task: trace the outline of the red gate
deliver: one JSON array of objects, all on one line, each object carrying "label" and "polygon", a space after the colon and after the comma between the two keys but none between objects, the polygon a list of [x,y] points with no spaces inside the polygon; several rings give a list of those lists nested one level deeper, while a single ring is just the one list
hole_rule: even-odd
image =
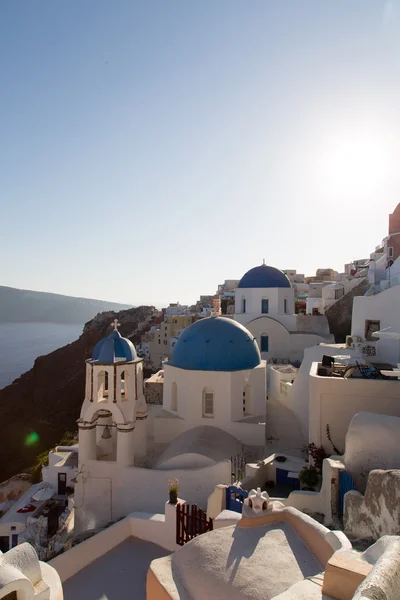
[{"label": "red gate", "polygon": [[213,529],[213,522],[211,518],[207,519],[206,513],[195,505],[177,504],[176,517],[176,543],[179,545],[183,545],[195,537]]}]

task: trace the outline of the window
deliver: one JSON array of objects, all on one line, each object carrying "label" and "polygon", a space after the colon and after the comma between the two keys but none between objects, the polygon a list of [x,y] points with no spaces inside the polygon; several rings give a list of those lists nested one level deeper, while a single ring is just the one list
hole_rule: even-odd
[{"label": "window", "polygon": [[394,247],[388,247],[388,257],[390,258],[394,256]]},{"label": "window", "polygon": [[158,344],[162,343],[161,342],[160,338],[158,338]]},{"label": "window", "polygon": [[284,312],[286,315],[287,311],[287,298],[285,298],[284,301]]},{"label": "window", "polygon": [[242,313],[246,313],[246,298],[243,297],[242,300]]},{"label": "window", "polygon": [[121,388],[120,386],[121,392],[121,398],[124,399],[127,395],[127,373],[124,371],[121,372],[120,380]]},{"label": "window", "polygon": [[378,338],[372,336],[372,332],[373,333],[380,330],[380,321],[374,320],[366,320],[365,323],[365,337],[366,341],[377,341]]},{"label": "window", "polygon": [[203,390],[203,417],[208,418],[213,418],[214,414],[213,398],[214,396],[213,392],[208,390]]},{"label": "window", "polygon": [[261,301],[261,311],[263,314],[267,314],[269,311],[269,300],[265,298],[264,297]]},{"label": "window", "polygon": [[108,372],[104,371],[100,371],[98,375],[98,400],[99,402],[107,398],[108,397],[109,379]]},{"label": "window", "polygon": [[261,337],[261,342],[260,344],[261,348],[261,352],[269,352],[269,339],[268,335],[264,334],[262,334]]},{"label": "window", "polygon": [[173,382],[171,386],[171,410],[176,411],[177,411],[178,399],[177,393],[178,395],[178,390],[176,382]]}]

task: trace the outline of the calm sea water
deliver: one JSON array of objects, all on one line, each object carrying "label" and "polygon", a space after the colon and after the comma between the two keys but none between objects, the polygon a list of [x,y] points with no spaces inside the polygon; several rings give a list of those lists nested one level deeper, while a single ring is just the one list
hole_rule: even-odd
[{"label": "calm sea water", "polygon": [[32,367],[35,359],[39,356],[47,354],[77,339],[83,331],[83,324],[26,323],[12,323],[10,324],[0,324],[0,389],[10,384],[15,379]]}]

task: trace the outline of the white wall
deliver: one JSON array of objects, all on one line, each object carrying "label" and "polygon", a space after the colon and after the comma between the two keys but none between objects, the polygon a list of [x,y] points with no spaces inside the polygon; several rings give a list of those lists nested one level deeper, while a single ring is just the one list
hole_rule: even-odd
[{"label": "white wall", "polygon": [[322,484],[319,492],[303,491],[294,491],[290,493],[288,498],[280,498],[280,501],[286,506],[291,506],[301,511],[305,511],[313,513],[320,513],[324,515],[324,525],[328,526],[332,525],[334,516],[332,510],[334,503],[332,500],[332,488],[337,492],[339,475],[340,471],[344,469],[344,465],[340,460],[336,460],[332,458],[328,458],[323,460],[322,477]]},{"label": "white wall", "polygon": [[366,485],[369,472],[374,469],[400,469],[400,418],[386,415],[367,412],[360,412],[352,418],[346,437],[346,446],[343,460],[347,471],[352,475],[358,490],[364,491]]},{"label": "white wall", "polygon": [[[264,298],[269,300],[269,310],[268,314],[275,317],[278,315],[290,315],[294,313],[294,292],[293,288],[237,288],[235,292],[235,319],[244,325],[253,319],[262,314],[261,309],[261,301]],[[242,299],[246,297],[246,313],[242,312]],[[287,309],[285,314],[284,310],[284,300],[287,299]]]},{"label": "white wall", "polygon": [[322,298],[320,298],[308,297],[306,301],[306,310],[307,314],[312,314],[314,308],[319,310],[318,311],[322,314],[323,313],[322,302]]},{"label": "white wall", "polygon": [[392,266],[390,268],[386,269],[386,279],[390,280],[390,282],[391,286],[398,285],[400,284],[400,255],[394,262]]},{"label": "white wall", "polygon": [[351,348],[345,348],[344,344],[320,344],[305,349],[303,359],[291,389],[286,399],[285,405],[293,411],[302,425],[302,433],[308,440],[309,432],[309,398],[310,390],[309,386],[311,365],[315,362],[320,362],[323,355],[333,356],[340,355],[354,356],[355,350]]},{"label": "white wall", "polygon": [[351,420],[358,412],[363,411],[396,416],[400,416],[400,380],[374,380],[359,378],[322,377],[317,375],[318,362],[313,362],[310,372],[309,423],[309,441],[319,446],[323,446],[327,452],[331,451],[332,447],[326,435],[326,425],[329,425],[333,442],[342,452],[344,449],[346,436]]},{"label": "white wall", "polygon": [[325,337],[316,333],[306,332],[302,332],[290,333],[284,326],[274,319],[262,317],[249,323],[247,326],[249,330],[256,338],[260,346],[261,342],[261,336],[266,333],[269,337],[269,353],[265,352],[261,353],[264,359],[275,358],[286,358],[292,361],[302,361],[304,356],[305,349],[320,343],[327,341]]},{"label": "white wall", "polygon": [[[133,512],[125,518],[53,559],[49,563],[58,573],[63,583],[97,559],[106,554],[126,540],[133,536],[143,540],[149,541],[171,551],[175,551],[181,547],[176,544],[176,506],[165,503],[165,513],[155,513]],[[185,502],[180,499],[180,503]]]},{"label": "white wall", "polygon": [[[292,383],[295,379],[297,375],[297,370],[293,370],[293,372],[287,372],[280,370],[279,366],[273,365],[268,365],[268,399],[277,400],[292,410],[293,410],[293,396],[292,391],[293,387]],[[286,382],[284,389],[285,393],[281,390],[281,382]]]},{"label": "white wall", "polygon": [[42,466],[42,480],[52,485],[58,494],[58,474],[62,473],[66,474],[66,485],[69,487],[74,487],[72,480],[76,475],[78,471],[77,468],[68,467],[68,466],[57,467],[48,465],[50,466]]},{"label": "white wall", "polygon": [[81,466],[82,472],[78,477],[78,482],[75,486],[75,524],[76,532],[97,528],[125,516],[134,511],[157,512],[163,512],[165,503],[168,498],[168,479],[179,478],[179,494],[189,502],[198,504],[202,508],[206,509],[208,497],[218,483],[231,484],[231,462],[227,460],[202,469],[180,470],[165,470],[145,469],[133,467],[124,467],[114,462],[106,461],[88,461]]},{"label": "white wall", "polygon": [[[372,296],[362,296],[354,298],[352,318],[352,335],[360,336],[364,341],[365,337],[365,326],[366,320],[380,320],[380,330],[390,326],[393,332],[400,333],[400,286],[395,286]],[[381,362],[388,362],[395,365],[400,359],[400,340],[388,340],[383,338],[376,342],[377,358]]]},{"label": "white wall", "polygon": [[[230,372],[204,371],[198,371],[181,369],[165,364],[164,371],[164,381],[163,408],[170,413],[171,418],[164,419],[162,414],[153,421],[155,443],[167,443],[184,431],[202,425],[208,425],[218,427],[230,433],[246,444],[264,444],[263,435],[261,443],[259,437],[252,440],[252,435],[247,424],[237,422],[245,417],[243,413],[243,391],[250,385],[251,405],[251,413],[248,418],[259,417],[261,421],[265,421],[266,381],[266,366],[263,361],[259,366],[254,369]],[[214,418],[203,417],[203,392],[204,388],[214,393]],[[173,382],[177,384],[177,411],[171,411],[172,389]]]}]

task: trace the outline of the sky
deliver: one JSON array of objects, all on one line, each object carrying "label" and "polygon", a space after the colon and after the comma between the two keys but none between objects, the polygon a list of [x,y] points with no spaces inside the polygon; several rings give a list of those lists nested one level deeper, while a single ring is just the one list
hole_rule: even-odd
[{"label": "sky", "polygon": [[273,0],[38,0],[0,1],[0,285],[139,304],[194,303],[201,294],[212,294],[224,279],[239,278],[250,268],[262,263],[311,275],[319,268],[342,270],[350,260],[367,257],[387,233],[388,215],[400,201],[400,0]]}]

